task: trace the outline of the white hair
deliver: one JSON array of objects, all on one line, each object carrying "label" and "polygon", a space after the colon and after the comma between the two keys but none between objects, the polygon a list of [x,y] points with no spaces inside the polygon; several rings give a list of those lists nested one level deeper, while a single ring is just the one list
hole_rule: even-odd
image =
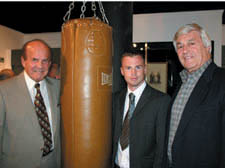
[{"label": "white hair", "polygon": [[200,33],[199,34],[205,47],[207,48],[210,47],[209,53],[210,51],[210,54],[212,49],[211,40],[208,34],[207,33],[202,27],[195,23],[191,23],[193,24],[187,24],[178,29],[178,30],[175,35],[173,40],[173,44],[176,51],[177,51],[176,45],[176,41],[180,35],[187,34],[192,31],[196,31]]}]

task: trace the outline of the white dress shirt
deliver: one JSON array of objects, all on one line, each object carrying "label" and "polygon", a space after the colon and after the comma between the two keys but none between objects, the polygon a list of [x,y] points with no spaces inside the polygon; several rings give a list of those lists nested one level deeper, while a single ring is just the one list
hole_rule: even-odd
[{"label": "white dress shirt", "polygon": [[[40,89],[42,96],[43,97],[47,112],[49,119],[51,129],[52,137],[52,150],[54,147],[54,138],[52,126],[52,118],[50,104],[48,93],[46,85],[46,83],[45,79],[37,83],[41,84],[40,85]],[[32,101],[34,105],[35,96],[37,91],[35,87],[34,87],[37,82],[36,82],[30,78],[28,74],[24,70],[24,75],[26,84],[32,100]],[[35,108],[35,105],[34,106]]]},{"label": "white dress shirt", "polygon": [[[119,167],[120,165],[120,168],[128,168],[130,167],[129,156],[129,144],[128,147],[126,149],[122,150],[121,147],[120,142],[118,142],[118,149],[115,162]],[[129,88],[128,87],[128,91],[126,95],[125,102],[124,110],[123,119],[124,120],[129,107],[129,95],[131,92],[135,95],[135,108],[137,104],[146,86],[146,82],[144,81],[136,90],[132,92]]]}]

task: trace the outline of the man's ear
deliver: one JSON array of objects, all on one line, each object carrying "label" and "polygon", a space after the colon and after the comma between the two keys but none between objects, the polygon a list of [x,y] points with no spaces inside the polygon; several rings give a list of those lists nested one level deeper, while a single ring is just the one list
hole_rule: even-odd
[{"label": "man's ear", "polygon": [[211,47],[209,47],[211,46],[207,47],[208,54],[209,52],[211,55],[210,49],[211,51]]},{"label": "man's ear", "polygon": [[146,76],[147,70],[147,65],[144,65],[144,73]]},{"label": "man's ear", "polygon": [[49,65],[48,69],[50,70],[50,68],[52,64],[51,60],[50,62],[49,60]]},{"label": "man's ear", "polygon": [[122,67],[120,67],[120,69],[122,76],[124,76],[124,72]]},{"label": "man's ear", "polygon": [[25,61],[23,56],[21,56],[21,63],[24,68],[25,66]]}]

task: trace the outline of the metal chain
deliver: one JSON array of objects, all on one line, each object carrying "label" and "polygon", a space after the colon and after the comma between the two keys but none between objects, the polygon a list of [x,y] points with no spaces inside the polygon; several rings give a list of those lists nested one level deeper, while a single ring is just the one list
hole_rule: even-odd
[{"label": "metal chain", "polygon": [[96,7],[95,2],[92,2],[91,7],[91,8],[94,13],[94,17],[96,17]]},{"label": "metal chain", "polygon": [[74,1],[70,3],[69,8],[69,9],[63,18],[64,22],[68,21],[70,19],[71,11],[73,10],[74,6]]},{"label": "metal chain", "polygon": [[86,5],[85,7],[86,2],[84,1],[83,0],[83,4],[81,8],[82,14],[81,13],[80,18],[85,18],[85,15],[84,14],[86,10]]},{"label": "metal chain", "polygon": [[[70,3],[69,8],[67,12],[63,18],[64,22],[68,21],[70,18],[71,12],[74,8],[75,7],[74,2],[74,1]],[[106,17],[104,9],[102,4],[100,1],[98,2],[100,11],[102,15],[103,22],[107,23],[108,25],[109,23],[107,17]],[[84,14],[86,10],[86,3],[87,2],[83,1],[83,5],[81,6],[81,10],[82,14],[81,12],[80,18],[85,18],[85,14]],[[94,17],[96,17],[96,7],[95,2],[92,2],[91,8],[94,13]]]},{"label": "metal chain", "polygon": [[100,1],[98,2],[99,6],[102,16],[104,22],[108,24],[109,24],[108,19],[106,17],[102,3]]}]

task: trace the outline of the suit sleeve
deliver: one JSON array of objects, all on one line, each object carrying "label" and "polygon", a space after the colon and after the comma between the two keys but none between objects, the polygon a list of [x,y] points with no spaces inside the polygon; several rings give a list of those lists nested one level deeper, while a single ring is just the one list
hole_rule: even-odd
[{"label": "suit sleeve", "polygon": [[115,93],[113,93],[112,96],[112,139],[114,136],[115,122],[116,114],[116,110],[117,104],[116,104],[119,97],[119,93],[117,92]]},{"label": "suit sleeve", "polygon": [[2,161],[2,152],[3,148],[2,150],[3,146],[3,133],[4,129],[5,117],[5,112],[3,98],[1,91],[0,89],[0,164]]},{"label": "suit sleeve", "polygon": [[[225,70],[222,68],[217,68],[215,72],[214,73],[214,77],[212,81],[216,81],[214,82],[219,83],[219,88],[218,86],[219,93],[218,91],[219,104],[218,108],[219,114],[217,114],[221,120],[218,120],[222,123],[218,126],[221,128],[216,127],[217,130],[218,128],[221,132],[220,133],[221,140],[220,138],[220,144],[219,146],[221,150],[220,151],[220,155],[217,155],[221,158],[218,158],[219,166],[217,167],[221,168],[225,168],[225,80],[224,76],[225,74]],[[222,96],[222,97],[219,96],[223,95]]]},{"label": "suit sleeve", "polygon": [[59,109],[59,114],[57,114],[58,116],[58,122],[57,122],[59,125],[59,130],[57,135],[58,135],[57,152],[58,150],[57,155],[57,168],[60,168],[61,166],[61,109],[60,102],[61,104],[60,100],[61,92],[60,83],[58,79],[57,82],[57,87],[56,85],[57,93],[57,100],[56,104],[57,103],[56,105]]},{"label": "suit sleeve", "polygon": [[166,118],[168,111],[171,98],[168,96],[164,96],[158,103],[159,109],[157,117],[156,134],[156,151],[154,164],[154,168],[161,168],[162,166],[163,154],[164,148],[166,124]]},{"label": "suit sleeve", "polygon": [[222,136],[220,137],[222,137],[221,144],[222,142],[221,148],[222,146],[221,150],[222,148],[220,159],[220,168],[225,168],[225,94],[224,96],[222,104],[221,102],[222,110],[222,120],[221,129],[222,127],[221,132]]}]

